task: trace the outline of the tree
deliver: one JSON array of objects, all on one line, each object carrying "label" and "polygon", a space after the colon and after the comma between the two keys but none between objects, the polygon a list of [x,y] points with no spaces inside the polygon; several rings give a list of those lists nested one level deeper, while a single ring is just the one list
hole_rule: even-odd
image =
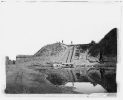
[{"label": "tree", "polygon": [[91,44],[95,44],[97,43],[93,40],[92,39]]}]

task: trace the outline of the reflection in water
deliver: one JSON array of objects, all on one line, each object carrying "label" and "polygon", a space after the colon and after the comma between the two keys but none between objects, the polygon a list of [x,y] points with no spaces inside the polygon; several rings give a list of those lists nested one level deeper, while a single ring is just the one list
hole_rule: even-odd
[{"label": "reflection in water", "polygon": [[95,86],[92,84],[88,82],[73,82],[75,83],[71,82],[69,82],[65,84],[65,86],[74,87],[75,87],[74,91],[87,94],[94,93],[106,93],[106,91],[102,86],[98,84]]}]

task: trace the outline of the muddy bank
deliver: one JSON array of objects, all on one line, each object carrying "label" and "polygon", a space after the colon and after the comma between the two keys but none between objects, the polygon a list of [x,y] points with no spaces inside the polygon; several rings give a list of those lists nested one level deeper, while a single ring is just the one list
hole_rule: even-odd
[{"label": "muddy bank", "polygon": [[22,66],[12,65],[14,66],[10,65],[12,66],[7,66],[6,79],[6,86],[5,93],[10,94],[32,94],[30,93],[36,94],[55,93],[55,94],[58,93],[67,93],[65,94],[74,93],[78,93],[73,91],[72,92],[72,88],[68,87],[57,86],[53,84],[47,79],[45,79],[49,76],[47,74],[43,73],[30,69],[26,68]]}]

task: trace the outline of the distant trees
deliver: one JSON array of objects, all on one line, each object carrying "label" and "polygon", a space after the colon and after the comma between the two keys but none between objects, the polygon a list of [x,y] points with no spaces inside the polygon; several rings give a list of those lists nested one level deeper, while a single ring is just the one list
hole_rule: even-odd
[{"label": "distant trees", "polygon": [[15,64],[17,62],[14,60],[10,60],[8,56],[6,56],[6,65]]},{"label": "distant trees", "polygon": [[93,40],[92,39],[91,44],[95,44],[97,43]]}]

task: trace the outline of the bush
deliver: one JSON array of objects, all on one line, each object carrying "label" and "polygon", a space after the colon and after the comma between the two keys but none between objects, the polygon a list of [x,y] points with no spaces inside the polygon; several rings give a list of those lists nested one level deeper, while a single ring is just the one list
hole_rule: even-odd
[{"label": "bush", "polygon": [[55,72],[56,73],[49,73],[47,78],[52,84],[57,85],[62,85],[66,83],[67,81],[67,80],[64,75],[60,74]]}]

